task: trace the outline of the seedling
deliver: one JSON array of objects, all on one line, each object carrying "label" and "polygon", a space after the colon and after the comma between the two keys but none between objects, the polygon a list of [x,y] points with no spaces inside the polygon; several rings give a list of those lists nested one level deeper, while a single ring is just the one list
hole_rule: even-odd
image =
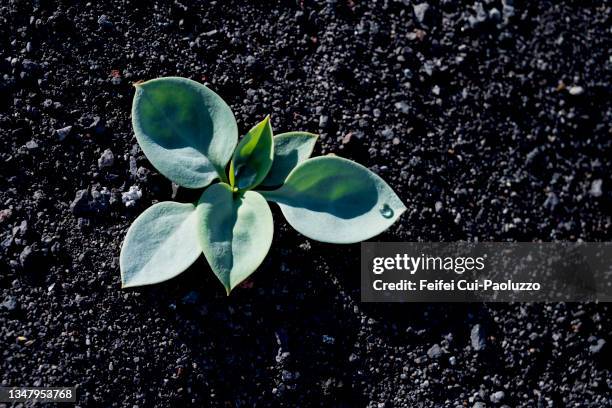
[{"label": "seedling", "polygon": [[132,108],[132,122],[137,141],[154,167],[172,181],[185,188],[204,189],[197,203],[160,202],[145,210],[129,228],[120,255],[122,286],[129,287],[152,284],[173,278],[188,268],[203,253],[211,268],[228,293],[256,270],[268,252],[273,238],[273,218],[267,201],[276,202],[290,225],[308,238],[329,243],[354,243],[373,237],[391,226],[406,209],[400,199],[380,177],[357,163],[335,156],[310,157],[318,136],[305,132],[290,132],[274,136],[269,117],[257,124],[238,143],[238,129],[233,113],[225,102],[206,86],[185,78],[166,77],[135,84],[136,90]]}]

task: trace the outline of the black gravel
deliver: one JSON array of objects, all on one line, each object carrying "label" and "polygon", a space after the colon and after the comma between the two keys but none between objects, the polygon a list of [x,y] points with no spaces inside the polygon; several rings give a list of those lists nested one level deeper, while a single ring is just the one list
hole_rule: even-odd
[{"label": "black gravel", "polygon": [[361,304],[359,290],[359,245],[336,246],[311,242],[289,228],[276,208],[275,240],[268,258],[251,280],[228,298],[203,261],[170,282],[134,291],[121,291],[117,258],[126,229],[138,214],[156,200],[191,200],[195,193],[173,189],[170,182],[155,172],[136,144],[129,118],[133,82],[173,74],[204,82],[229,102],[243,131],[270,113],[276,130],[305,130],[322,134],[315,154],[334,153],[359,161],[385,178],[408,205],[408,212],[379,240],[440,241],[608,240],[612,237],[610,3],[502,0],[466,2],[447,0],[412,3],[408,0],[246,1],[136,1],[0,1],[0,379],[3,385],[78,386],[78,407],[209,407],[522,407],[611,406],[610,306],[603,304]]}]

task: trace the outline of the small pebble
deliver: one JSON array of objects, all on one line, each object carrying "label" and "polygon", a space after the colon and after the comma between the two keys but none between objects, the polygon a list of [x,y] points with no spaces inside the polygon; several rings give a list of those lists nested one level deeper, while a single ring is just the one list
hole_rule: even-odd
[{"label": "small pebble", "polygon": [[599,197],[603,194],[602,189],[602,183],[603,185],[602,179],[595,179],[591,184],[589,194],[594,197]]},{"label": "small pebble", "polygon": [[98,167],[101,168],[112,167],[114,163],[114,155],[110,149],[106,149],[102,154],[98,160]]},{"label": "small pebble", "polygon": [[106,29],[112,28],[113,27],[113,23],[110,21],[108,16],[103,14],[103,15],[100,16],[97,21],[100,27]]},{"label": "small pebble", "polygon": [[486,349],[486,340],[482,326],[479,323],[473,326],[471,332],[470,337],[472,348],[476,351],[480,351]]},{"label": "small pebble", "polygon": [[36,141],[32,140],[31,140],[27,142],[26,143],[25,145],[27,149],[32,150],[38,148],[38,145]]},{"label": "small pebble", "polygon": [[584,92],[584,88],[580,86],[572,86],[568,88],[568,90],[569,94],[575,96],[582,95]]},{"label": "small pebble", "polygon": [[403,113],[408,113],[410,109],[410,107],[406,102],[402,101],[400,102],[398,102],[394,105],[396,109]]},{"label": "small pebble", "polygon": [[59,129],[55,130],[55,133],[57,138],[60,142],[66,139],[66,138],[70,133],[72,129],[72,126],[66,126],[66,127]]},{"label": "small pebble", "polygon": [[499,403],[504,399],[505,395],[506,394],[502,391],[497,391],[490,396],[490,401],[494,403]]},{"label": "small pebble", "polygon": [[603,339],[598,339],[596,343],[590,346],[589,347],[589,351],[591,354],[595,354],[599,353],[603,349],[606,344],[606,341]]},{"label": "small pebble", "polygon": [[427,354],[430,358],[435,359],[439,358],[442,354],[442,351],[439,345],[437,344],[435,344],[429,348],[427,352]]},{"label": "small pebble", "polygon": [[142,197],[142,192],[141,190],[138,186],[132,185],[127,192],[123,192],[121,196],[122,196],[122,201],[127,208],[135,206],[137,201]]},{"label": "small pebble", "polygon": [[423,2],[418,4],[413,5],[413,8],[414,14],[418,22],[422,24],[427,24],[429,21],[431,16],[431,12],[430,7],[428,3]]}]

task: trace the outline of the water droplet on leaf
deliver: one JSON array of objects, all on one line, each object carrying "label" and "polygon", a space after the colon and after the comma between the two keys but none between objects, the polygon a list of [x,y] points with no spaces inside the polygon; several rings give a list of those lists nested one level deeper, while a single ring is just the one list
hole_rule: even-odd
[{"label": "water droplet on leaf", "polygon": [[387,204],[385,203],[379,210],[382,216],[386,218],[390,218],[393,217],[394,213],[393,209]]}]

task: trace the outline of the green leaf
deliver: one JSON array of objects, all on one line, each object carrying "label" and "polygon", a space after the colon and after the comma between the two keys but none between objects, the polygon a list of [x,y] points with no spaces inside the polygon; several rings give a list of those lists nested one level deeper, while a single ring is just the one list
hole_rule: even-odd
[{"label": "green leaf", "polygon": [[213,185],[204,191],[197,205],[198,221],[198,233],[200,244],[205,256],[213,271],[226,289],[228,296],[232,289],[254,272],[263,261],[271,245],[273,234],[273,226],[272,213],[266,200],[258,193],[254,191],[248,191],[244,193],[233,193],[231,187],[223,182]]},{"label": "green leaf", "polygon": [[399,198],[381,178],[366,168],[352,161],[338,157],[324,156],[307,160],[296,167],[289,175],[283,186],[279,190],[261,192],[265,198],[278,203],[289,224],[304,235],[315,240],[332,243],[353,243],[368,239],[382,232],[394,223],[406,208]]},{"label": "green leaf", "polygon": [[251,189],[261,183],[266,176],[272,165],[272,161],[274,156],[274,145],[269,115],[264,120],[252,128],[239,143],[236,149],[230,166],[229,177],[231,185],[243,190]]},{"label": "green leaf", "polygon": [[192,204],[185,204],[173,202],[161,202],[150,207],[139,216],[129,228],[120,253],[120,264],[122,288],[153,284],[173,278],[188,268],[201,255],[201,250],[197,236],[197,218],[196,207]]},{"label": "green leaf", "polygon": [[274,156],[272,166],[266,177],[259,186],[273,187],[282,185],[290,172],[300,163],[309,158],[318,139],[318,135],[306,132],[288,132],[274,136]]},{"label": "green leaf", "polygon": [[199,188],[207,186],[217,177],[225,180],[225,168],[237,143],[237,126],[234,116],[229,107],[218,95],[202,84],[185,78],[173,77],[165,77],[137,84],[132,107],[132,121],[135,134],[139,144],[147,157],[156,169],[175,183],[188,188]]}]

